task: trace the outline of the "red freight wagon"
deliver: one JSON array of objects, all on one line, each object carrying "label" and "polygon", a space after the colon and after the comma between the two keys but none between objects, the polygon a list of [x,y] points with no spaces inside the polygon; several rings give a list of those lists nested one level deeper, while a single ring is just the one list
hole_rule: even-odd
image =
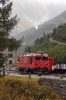
[{"label": "red freight wagon", "polygon": [[19,71],[24,72],[33,72],[31,73],[39,72],[46,73],[50,72],[54,70],[54,59],[50,57],[46,54],[32,53],[24,55],[23,55],[19,57],[18,58],[19,68],[18,66],[19,70]]}]

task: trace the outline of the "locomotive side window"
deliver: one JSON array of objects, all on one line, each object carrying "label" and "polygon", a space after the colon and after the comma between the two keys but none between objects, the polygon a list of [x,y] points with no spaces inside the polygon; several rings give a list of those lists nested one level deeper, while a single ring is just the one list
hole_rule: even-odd
[{"label": "locomotive side window", "polygon": [[33,57],[30,57],[30,63],[31,65],[33,61]]},{"label": "locomotive side window", "polygon": [[48,61],[48,58],[47,57],[43,57],[43,61]]},{"label": "locomotive side window", "polygon": [[40,61],[41,59],[41,57],[36,57],[35,60]]},{"label": "locomotive side window", "polygon": [[28,60],[26,56],[24,59],[24,64],[27,64]]},{"label": "locomotive side window", "polygon": [[20,65],[22,62],[22,56],[20,59]]}]

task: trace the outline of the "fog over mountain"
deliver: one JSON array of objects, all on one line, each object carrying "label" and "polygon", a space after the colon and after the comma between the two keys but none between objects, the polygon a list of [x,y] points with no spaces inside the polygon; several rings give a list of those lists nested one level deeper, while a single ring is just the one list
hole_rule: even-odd
[{"label": "fog over mountain", "polygon": [[18,34],[19,33],[32,27],[34,27],[38,28],[38,24],[39,25],[49,20],[58,15],[65,10],[66,10],[66,0],[9,0],[13,2],[13,8],[12,6],[13,10],[12,9],[13,15],[17,14],[18,18],[20,18],[19,24],[18,24],[16,28],[12,33],[12,35]]}]

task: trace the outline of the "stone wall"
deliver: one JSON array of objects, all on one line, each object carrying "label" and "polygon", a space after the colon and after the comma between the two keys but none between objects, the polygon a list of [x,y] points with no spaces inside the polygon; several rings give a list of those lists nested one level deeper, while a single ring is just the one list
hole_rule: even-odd
[{"label": "stone wall", "polygon": [[57,79],[47,78],[41,78],[40,81],[42,85],[46,84],[44,85],[49,85],[53,88],[54,88],[55,91],[59,94],[66,100],[66,80],[61,79]]}]

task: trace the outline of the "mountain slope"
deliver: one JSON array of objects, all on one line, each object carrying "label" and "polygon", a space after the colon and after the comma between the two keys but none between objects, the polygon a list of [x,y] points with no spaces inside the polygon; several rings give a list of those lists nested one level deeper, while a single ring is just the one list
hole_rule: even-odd
[{"label": "mountain slope", "polygon": [[20,37],[24,36],[26,44],[27,43],[28,44],[32,44],[36,38],[42,37],[44,32],[47,33],[49,33],[53,31],[53,29],[57,27],[61,24],[65,23],[66,21],[66,11],[65,11],[56,17],[48,21],[43,24],[39,25],[37,30],[36,31],[35,27],[33,27],[23,32],[22,32],[15,36],[17,39],[22,38]]},{"label": "mountain slope", "polygon": [[61,64],[65,63],[66,65],[66,45],[64,44],[60,44],[53,42],[52,43],[49,39],[45,39],[43,42],[35,45],[35,43],[32,47],[31,45],[31,52],[37,52],[41,51],[48,54],[49,55],[51,55],[49,56],[55,59],[55,63],[58,64],[56,63],[60,64],[61,62]]},{"label": "mountain slope", "polygon": [[37,42],[37,38],[34,43],[31,47],[31,52],[37,52],[41,51],[46,53],[55,59],[55,63],[57,64],[57,63],[61,64],[65,63],[66,65],[66,24],[65,24],[61,26],[60,26],[57,28],[55,28],[61,30],[57,32],[57,30],[55,34],[54,32],[51,36],[50,34],[48,38],[48,36],[40,38],[39,39]]},{"label": "mountain slope", "polygon": [[50,20],[43,24],[39,25],[37,30],[36,31],[35,27],[33,27],[25,31],[20,33],[20,34],[15,36],[17,40],[18,39],[19,39],[24,36],[24,44],[23,45],[18,51],[19,54],[23,54],[21,53],[23,52],[26,45],[32,45],[35,40],[36,39],[44,36],[43,35],[44,32],[47,33],[53,32],[53,29],[57,27],[61,24],[65,23],[66,21],[66,11],[65,11],[56,17]]}]

